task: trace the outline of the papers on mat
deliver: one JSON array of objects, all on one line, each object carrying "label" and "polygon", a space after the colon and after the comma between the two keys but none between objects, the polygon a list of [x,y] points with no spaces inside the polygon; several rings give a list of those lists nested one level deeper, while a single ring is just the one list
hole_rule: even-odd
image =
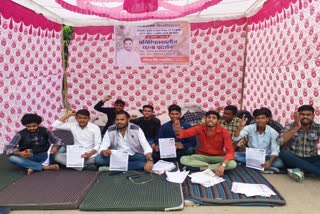
[{"label": "papers on mat", "polygon": [[47,152],[47,159],[41,164],[44,166],[48,166],[50,163],[50,158],[51,150],[53,146],[53,144],[51,144]]},{"label": "papers on mat", "polygon": [[110,171],[128,171],[128,162],[129,156],[128,152],[123,151],[119,150],[111,150],[110,163]]},{"label": "papers on mat", "polygon": [[189,173],[190,172],[185,170],[183,171],[177,170],[179,171],[171,172],[166,171],[167,178],[166,179],[167,181],[175,183],[181,183],[179,184],[183,183],[183,182],[186,178]]},{"label": "papers on mat", "polygon": [[159,138],[159,142],[160,156],[161,160],[163,158],[175,158],[177,157],[176,152],[175,139],[173,138]]},{"label": "papers on mat", "polygon": [[65,166],[75,168],[73,167],[82,168],[84,167],[84,158],[81,157],[85,152],[83,147],[79,145],[67,145],[66,148],[67,149],[66,151],[67,159],[66,157],[67,163]]},{"label": "papers on mat", "polygon": [[202,185],[206,187],[214,186],[214,185],[222,182],[225,181],[222,177],[216,176],[215,175],[210,169],[206,169],[205,171],[193,173],[190,175],[188,176],[191,178],[191,182],[193,183],[197,183]]},{"label": "papers on mat", "polygon": [[265,163],[265,150],[263,149],[250,148],[246,148],[246,167],[248,167],[260,170],[264,170],[264,169],[261,165]]},{"label": "papers on mat", "polygon": [[161,160],[160,160],[154,164],[151,172],[157,174],[159,174],[160,175],[165,173],[165,171],[170,171],[176,168],[176,167],[174,163]]},{"label": "papers on mat", "polygon": [[263,184],[251,184],[234,182],[233,181],[231,191],[235,193],[244,194],[248,197],[257,196],[271,197],[272,195],[276,195],[267,185]]}]

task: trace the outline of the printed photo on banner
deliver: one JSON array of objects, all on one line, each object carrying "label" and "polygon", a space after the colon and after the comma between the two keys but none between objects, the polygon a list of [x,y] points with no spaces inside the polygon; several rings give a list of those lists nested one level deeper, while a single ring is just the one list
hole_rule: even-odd
[{"label": "printed photo on banner", "polygon": [[185,22],[167,22],[163,23],[156,23],[151,25],[141,26],[123,26],[125,25],[115,26],[115,42],[116,56],[115,62],[117,66],[136,66],[149,65],[164,64],[187,65],[189,64],[189,40],[190,30],[189,23]]}]

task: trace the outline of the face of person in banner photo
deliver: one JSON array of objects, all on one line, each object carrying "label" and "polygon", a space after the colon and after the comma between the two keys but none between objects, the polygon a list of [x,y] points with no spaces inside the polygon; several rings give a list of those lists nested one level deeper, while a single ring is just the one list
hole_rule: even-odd
[{"label": "face of person in banner photo", "polygon": [[130,53],[132,51],[133,45],[133,41],[131,40],[125,40],[124,42],[124,46],[125,50],[129,51]]}]

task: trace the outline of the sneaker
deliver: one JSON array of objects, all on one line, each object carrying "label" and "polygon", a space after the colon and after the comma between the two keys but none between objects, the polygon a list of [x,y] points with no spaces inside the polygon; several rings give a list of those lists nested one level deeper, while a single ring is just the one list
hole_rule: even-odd
[{"label": "sneaker", "polygon": [[264,168],[264,172],[263,170],[262,173],[271,174],[281,173],[280,172],[280,170],[278,168],[274,167],[270,167],[265,169]]},{"label": "sneaker", "polygon": [[110,168],[106,166],[101,166],[101,168],[100,166],[98,170],[101,171],[110,171]]},{"label": "sneaker", "polygon": [[261,169],[260,173],[265,174],[274,174],[274,172],[270,170],[266,169],[262,170]]},{"label": "sneaker", "polygon": [[297,182],[302,182],[304,179],[304,175],[303,171],[302,171],[298,168],[294,168],[296,169],[287,169],[289,177],[290,177],[296,181]]}]

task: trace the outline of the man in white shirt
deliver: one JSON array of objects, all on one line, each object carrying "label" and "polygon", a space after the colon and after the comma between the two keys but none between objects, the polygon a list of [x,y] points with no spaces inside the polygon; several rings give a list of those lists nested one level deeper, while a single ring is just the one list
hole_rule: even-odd
[{"label": "man in white shirt", "polygon": [[[89,123],[90,118],[90,114],[88,110],[82,109],[76,112],[72,111],[68,112],[58,120],[57,120],[52,124],[53,128],[71,131],[74,139],[74,145],[79,145],[83,147],[85,152],[81,157],[85,159],[85,168],[91,168],[95,167],[95,157],[100,146],[101,142],[101,135],[100,128],[96,125],[90,122]],[[63,165],[66,165],[66,151],[64,146],[59,151],[55,158],[55,161]],[[67,119],[74,115],[77,122],[66,122]],[[75,169],[83,170],[78,168]]]},{"label": "man in white shirt", "polygon": [[101,166],[110,166],[110,157],[112,153],[112,150],[118,150],[126,152],[129,154],[128,167],[129,170],[140,170],[144,169],[145,171],[150,172],[153,166],[152,151],[151,147],[147,141],[142,129],[138,126],[129,122],[130,115],[124,111],[117,112],[116,119],[116,124],[109,127],[103,138],[101,146],[100,145],[99,155],[96,156],[96,165],[100,167]]},{"label": "man in white shirt", "polygon": [[137,66],[141,65],[141,60],[139,54],[135,51],[133,49],[133,40],[130,38],[125,38],[123,42],[124,44],[124,48],[118,51],[116,55],[116,64],[119,66]]}]

